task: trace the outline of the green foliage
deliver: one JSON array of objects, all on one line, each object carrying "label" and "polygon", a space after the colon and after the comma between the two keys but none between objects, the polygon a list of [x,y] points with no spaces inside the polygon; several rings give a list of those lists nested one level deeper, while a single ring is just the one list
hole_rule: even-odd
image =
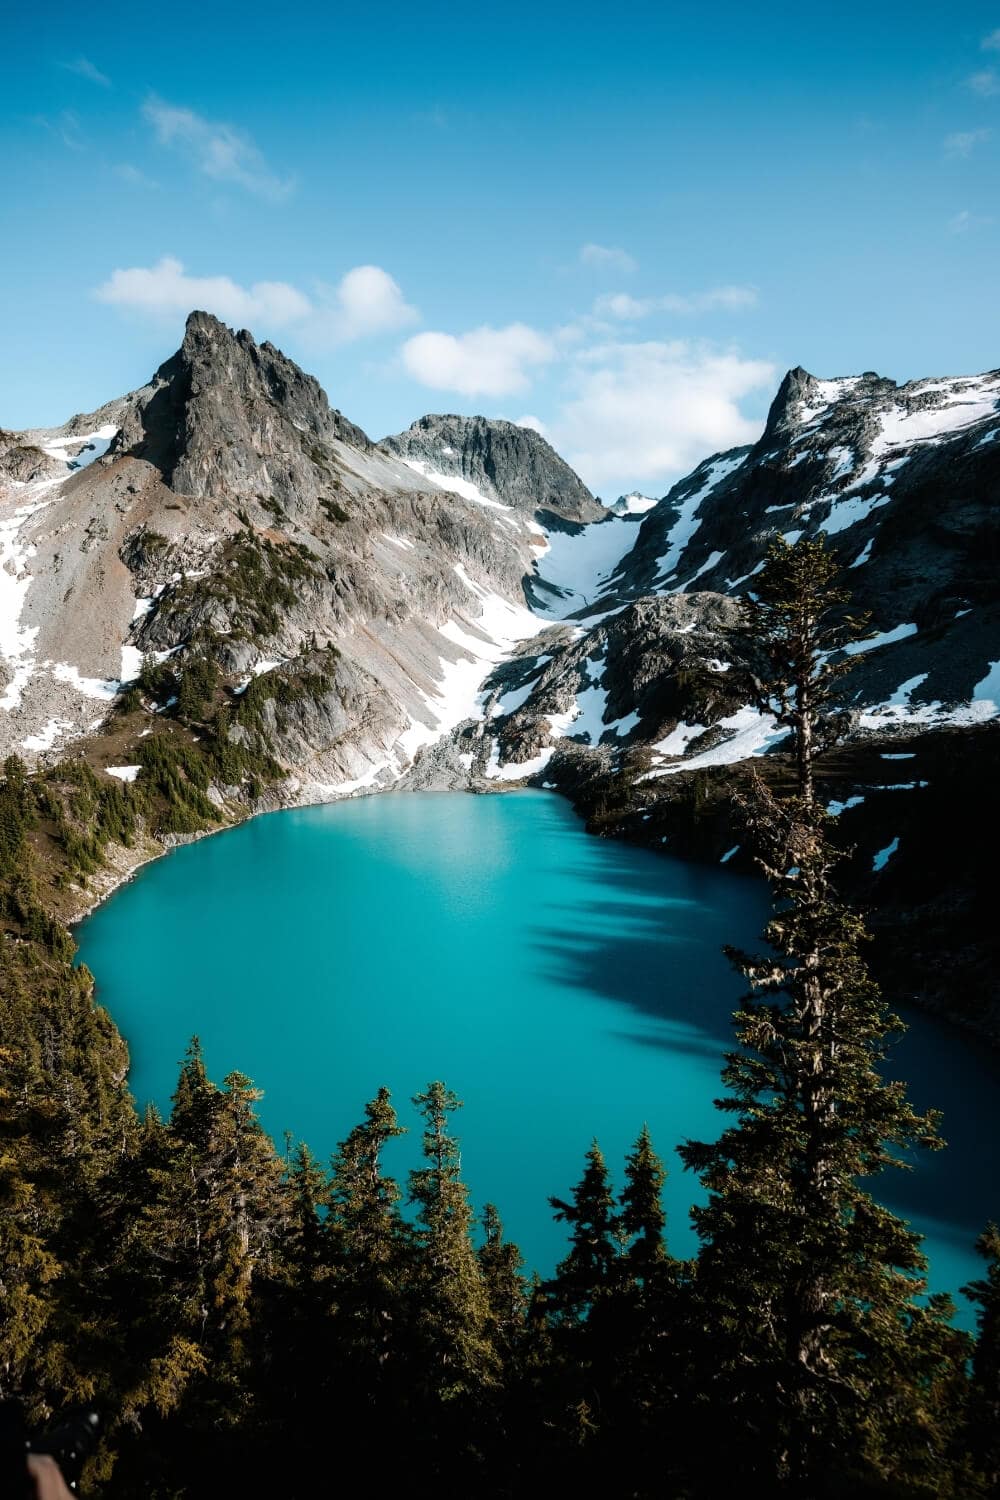
[{"label": "green foliage", "polygon": [[560,1319],[582,1320],[595,1303],[614,1286],[616,1261],[621,1249],[620,1226],[604,1157],[596,1141],[586,1153],[584,1173],[570,1200],[550,1199],[555,1218],[570,1225],[570,1249],[549,1286],[552,1304]]},{"label": "green foliage", "polygon": [[231,612],[236,632],[258,642],[278,632],[282,615],[290,611],[299,600],[303,587],[323,577],[313,553],[302,543],[276,544],[265,538],[260,538],[251,530],[244,530],[233,545],[224,570],[212,580],[211,590]]},{"label": "green foliage", "polygon": [[829,659],[838,656],[844,646],[868,634],[868,617],[848,613],[849,594],[839,585],[837,561],[827,551],[823,532],[814,540],[802,537],[792,546],[779,536],[769,550],[766,566],[755,580],[754,594],[741,601],[746,628],[762,654],[760,674],[751,680],[758,707],[792,732],[802,795],[812,796],[812,762],[816,755],[836,742],[844,728],[844,711],[837,707],[837,684],[853,667],[851,658]]},{"label": "green foliage", "polygon": [[497,1382],[499,1372],[497,1357],[489,1337],[490,1307],[483,1272],[471,1242],[472,1215],[466,1187],[461,1177],[459,1144],[449,1132],[449,1118],[461,1105],[455,1094],[437,1080],[413,1101],[424,1119],[423,1150],[425,1165],[409,1173],[409,1202],[415,1206],[419,1260],[417,1331],[421,1345],[424,1391],[441,1402],[469,1399]]},{"label": "green foliage", "polygon": [[994,1495],[1000,1492],[1000,1228],[991,1222],[977,1241],[976,1248],[987,1264],[986,1275],[963,1288],[963,1294],[976,1304],[977,1338],[972,1367],[972,1380],[965,1433],[965,1451],[972,1457],[974,1473],[978,1472],[985,1481],[985,1493]]},{"label": "green foliage", "polygon": [[915,1494],[932,1493],[945,1458],[949,1424],[928,1416],[962,1353],[964,1341],[948,1328],[949,1306],[940,1299],[915,1307],[925,1263],[916,1234],[874,1200],[864,1182],[899,1166],[905,1150],[938,1146],[936,1117],[915,1114],[901,1084],[884,1082],[879,1067],[900,1024],[886,1009],[863,960],[864,924],[836,896],[830,875],[838,858],[825,839],[825,815],[812,798],[817,718],[836,674],[822,654],[841,638],[842,625],[831,618],[846,603],[821,542],[776,547],[757,583],[758,603],[750,607],[771,672],[760,681],[761,696],[794,731],[798,779],[795,796],[779,803],[758,783],[745,813],[747,834],[774,886],[777,909],[765,933],[768,952],[731,955],[753,987],[735,1018],[740,1049],[729,1053],[723,1077],[727,1092],[717,1104],[733,1121],[714,1143],[688,1142],[679,1149],[686,1165],[699,1173],[710,1198],[692,1211],[701,1244],[696,1299],[718,1330],[701,1376],[710,1395],[703,1418],[711,1425],[725,1412],[733,1442],[717,1456],[716,1482],[723,1486],[751,1477],[780,1491],[811,1493],[835,1474],[843,1486],[906,1476]]},{"label": "green foliage", "polygon": [[258,497],[262,508],[269,512],[279,524],[287,523],[287,516],[283,507],[275,496],[269,497]]},{"label": "green foliage", "polygon": [[141,692],[155,701],[164,703],[177,695],[177,676],[167,661],[157,662],[155,655],[148,653],[144,656],[137,683]]},{"label": "green foliage", "polygon": [[3,763],[3,777],[0,781],[0,879],[14,874],[21,866],[26,834],[35,822],[34,806],[23,763],[12,754]]},{"label": "green foliage", "polygon": [[176,714],[185,720],[198,722],[203,721],[207,710],[212,704],[219,687],[220,675],[217,664],[204,654],[185,658],[177,696]]}]

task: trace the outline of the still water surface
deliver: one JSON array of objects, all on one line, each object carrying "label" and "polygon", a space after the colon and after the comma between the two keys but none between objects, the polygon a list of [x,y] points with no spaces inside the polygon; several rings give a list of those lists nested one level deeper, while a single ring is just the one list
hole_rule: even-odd
[{"label": "still water surface", "polygon": [[[667,1196],[671,1248],[682,1255],[695,1248],[686,1213],[699,1188],[672,1151],[677,1140],[715,1137],[724,1121],[712,1104],[742,982],[719,952],[722,944],[752,945],[767,916],[767,894],[756,881],[589,837],[562,799],[535,791],[492,796],[441,793],[384,795],[260,818],[148,866],[80,927],[81,956],[97,976],[99,995],[130,1043],[134,1095],[166,1109],[189,1036],[199,1034],[214,1078],[238,1068],[263,1087],[262,1120],[280,1142],[286,1129],[325,1160],[382,1083],[390,1087],[403,1124],[417,1126],[409,1098],[440,1077],[465,1101],[456,1121],[475,1205],[494,1200],[531,1266],[547,1273],[564,1251],[563,1227],[552,1223],[546,1198],[566,1195],[580,1174],[583,1153],[596,1135],[620,1184],[621,1159],[645,1120],[670,1168]],[[1000,1070],[974,1042],[921,1015],[912,1015],[910,1033],[894,1054],[892,1072],[909,1080],[916,1104],[943,1108],[949,1150],[922,1158],[913,1174],[893,1174],[882,1195],[927,1233],[934,1289],[954,1291],[980,1269],[970,1245],[987,1218],[1000,1216],[1000,1144],[995,1126]],[[402,1178],[417,1158],[416,1130],[388,1149],[387,1167]]]}]

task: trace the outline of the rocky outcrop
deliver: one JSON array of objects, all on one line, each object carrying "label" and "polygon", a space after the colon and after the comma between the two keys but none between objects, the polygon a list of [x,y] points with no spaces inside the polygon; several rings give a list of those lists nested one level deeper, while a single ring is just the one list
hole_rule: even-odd
[{"label": "rocky outcrop", "polygon": [[373,447],[364,432],[331,407],[319,383],[267,342],[259,346],[247,330],[234,334],[212,315],[197,311],[188,318],[182,348],[158,369],[151,383],[131,403],[109,452],[109,461],[124,453],[151,462],[174,491],[199,498],[218,495],[270,498],[293,510],[308,506],[329,486],[337,465],[329,445],[341,442],[362,453]]},{"label": "rocky outcrop", "polygon": [[579,478],[539,433],[508,421],[453,415],[425,415],[403,433],[383,439],[380,446],[423,472],[440,476],[442,481],[452,478],[471,484],[487,497],[531,517],[547,513],[566,521],[586,523],[602,519],[606,512]]}]

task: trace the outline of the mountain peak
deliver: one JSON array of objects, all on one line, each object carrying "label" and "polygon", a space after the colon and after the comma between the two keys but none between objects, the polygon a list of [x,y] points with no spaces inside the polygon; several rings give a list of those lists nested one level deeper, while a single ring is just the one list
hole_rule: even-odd
[{"label": "mountain peak", "polygon": [[469,482],[490,498],[526,513],[547,512],[571,522],[587,522],[603,518],[604,509],[566,462],[537,431],[503,419],[447,414],[427,414],[413,423],[405,432],[384,438],[379,446],[421,473]]},{"label": "mountain peak", "polygon": [[194,309],[187,317],[183,339],[178,351],[160,366],[149,385],[137,393],[112,449],[113,455],[127,454],[154,463],[172,489],[195,496],[217,493],[274,495],[284,504],[315,488],[311,458],[313,450],[336,440],[366,452],[373,447],[365,432],[332,408],[320,383],[270,343],[258,344],[248,330],[236,332],[209,312]]},{"label": "mountain peak", "polygon": [[788,370],[781,382],[770,407],[762,440],[763,442],[797,424],[799,408],[807,402],[809,395],[816,393],[819,381],[801,365]]}]

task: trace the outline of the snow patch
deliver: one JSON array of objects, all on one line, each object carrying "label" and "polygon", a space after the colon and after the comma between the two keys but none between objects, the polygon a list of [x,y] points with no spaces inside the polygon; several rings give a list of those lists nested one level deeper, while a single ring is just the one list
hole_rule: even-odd
[{"label": "snow patch", "polygon": [[690,585],[694,583],[696,580],[715,567],[725,554],[725,551],[713,551],[706,560],[691,577],[687,582],[686,589],[690,589]]},{"label": "snow patch", "polygon": [[630,494],[621,496],[610,508],[616,516],[644,514],[654,507],[659,503],[657,499],[646,496],[638,492],[631,492]]},{"label": "snow patch", "polygon": [[547,533],[548,547],[545,554],[537,559],[535,572],[542,589],[536,612],[544,618],[557,619],[564,618],[599,599],[637,538],[639,531],[634,520],[609,514],[607,518],[591,523],[571,532],[555,530]]},{"label": "snow patch", "polygon": [[[112,424],[107,424],[88,434],[66,436],[48,439],[41,444],[42,450],[48,456],[65,462],[70,470],[74,472],[88,466],[106,453],[119,428]],[[70,457],[66,450],[82,445],[79,452]]]},{"label": "snow patch", "polygon": [[[941,406],[912,410],[896,405],[879,415],[880,430],[872,445],[872,454],[882,454],[892,448],[943,437],[963,429],[997,413],[997,389],[976,381],[967,381],[964,392],[953,392],[958,398]],[[937,389],[945,389],[945,382],[937,383]]]},{"label": "snow patch", "polygon": [[[731,732],[726,740],[712,748],[698,753],[691,758],[649,772],[642,780],[715,765],[725,765],[765,754],[771,747],[785,738],[789,732],[786,728],[779,728],[774,717],[748,705],[730,716],[719,721],[718,727]],[[672,734],[652,748],[666,754],[680,754],[688,741],[705,730],[705,726],[690,726],[681,723]]]},{"label": "snow patch", "polygon": [[731,474],[745,462],[746,454],[735,457],[721,458],[710,463],[700,486],[680,502],[677,518],[666,539],[668,549],[658,560],[659,579],[665,579],[675,571],[683,552],[701,525],[698,511],[702,502],[720,482]]},{"label": "snow patch", "polygon": [[897,626],[888,631],[881,632],[869,638],[850,642],[842,648],[844,654],[850,656],[863,654],[888,644],[892,644],[915,635],[918,630],[917,624],[908,623]]},{"label": "snow patch", "polygon": [[837,534],[865,519],[874,511],[889,503],[890,496],[879,494],[872,497],[862,498],[855,497],[845,500],[834,501],[828,517],[822,524],[822,529],[829,535]]},{"label": "snow patch", "polygon": [[112,701],[122,686],[120,679],[101,679],[83,676],[75,665],[64,663],[56,663],[51,670],[51,674],[54,679],[70,686],[84,696],[94,699]]},{"label": "snow patch", "polygon": [[616,737],[624,737],[640,724],[642,718],[637,712],[633,711],[627,715],[606,725],[606,729],[615,733]]},{"label": "snow patch", "polygon": [[141,765],[125,765],[123,766],[110,766],[105,768],[107,774],[123,782],[134,782],[137,778],[141,769]]},{"label": "snow patch", "polygon": [[470,481],[458,476],[450,475],[434,469],[424,461],[404,458],[402,463],[432,483],[438,489],[457,494],[463,498],[509,517],[513,515],[512,508],[487,496]]},{"label": "snow patch", "polygon": [[51,718],[41,732],[27,737],[21,741],[22,747],[28,750],[38,752],[46,751],[52,748],[61,734],[74,728],[73,722],[56,718]]},{"label": "snow patch", "polygon": [[121,683],[130,683],[138,677],[142,669],[143,653],[136,647],[127,644],[122,646],[121,655]]},{"label": "snow patch", "polygon": [[865,798],[861,795],[854,795],[849,797],[844,801],[833,800],[826,805],[826,810],[827,814],[834,817],[838,817],[844,811],[856,806],[863,804]]},{"label": "snow patch", "polygon": [[874,872],[878,872],[884,869],[890,859],[897,851],[899,847],[899,838],[895,837],[889,844],[875,854],[873,859],[872,868]]},{"label": "snow patch", "polygon": [[524,762],[499,764],[499,748],[495,743],[485,773],[488,779],[504,781],[518,780],[538,774],[546,767],[554,752],[554,746],[546,746],[535,756]]}]

